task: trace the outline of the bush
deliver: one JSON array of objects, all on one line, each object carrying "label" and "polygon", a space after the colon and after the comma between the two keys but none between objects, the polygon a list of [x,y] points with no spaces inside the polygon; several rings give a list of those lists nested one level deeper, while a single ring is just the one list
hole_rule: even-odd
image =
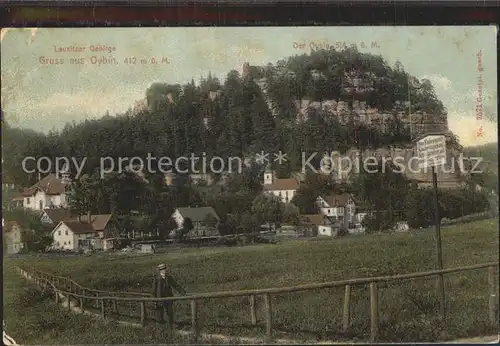
[{"label": "bush", "polygon": [[373,233],[382,231],[386,231],[392,229],[396,221],[393,217],[392,221],[385,213],[377,213],[368,215],[362,220],[362,225],[365,229],[365,233]]},{"label": "bush", "polygon": [[40,290],[35,287],[30,285],[31,286],[26,286],[21,289],[15,296],[15,301],[16,305],[24,307],[28,307],[37,305],[51,298],[51,292],[48,290]]},{"label": "bush", "polygon": [[[483,212],[487,210],[489,206],[489,202],[486,194],[467,187],[459,190],[438,190],[439,206],[439,212],[440,218],[455,219],[468,215]],[[408,223],[411,228],[426,228],[435,224],[434,190],[430,189],[415,189],[410,191],[406,203],[406,218]]]}]

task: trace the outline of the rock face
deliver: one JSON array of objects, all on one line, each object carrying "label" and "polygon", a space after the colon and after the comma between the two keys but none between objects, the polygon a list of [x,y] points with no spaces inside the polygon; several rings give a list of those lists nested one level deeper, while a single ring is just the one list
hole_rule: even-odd
[{"label": "rock face", "polygon": [[[381,148],[374,150],[364,150],[362,153],[359,149],[352,148],[344,154],[337,152],[332,152],[330,155],[333,163],[333,167],[330,174],[340,181],[348,181],[356,174],[363,170],[366,165],[368,171],[374,168],[373,164],[378,162],[380,163],[392,161],[398,167],[397,172],[404,173],[407,178],[413,180],[424,183],[432,183],[432,169],[419,168],[416,152],[415,148]],[[447,160],[446,164],[436,169],[438,183],[443,183],[452,186],[456,184],[464,174],[459,150],[447,147]],[[328,174],[330,170],[327,168],[323,173]],[[326,165],[328,168],[328,161]]]}]

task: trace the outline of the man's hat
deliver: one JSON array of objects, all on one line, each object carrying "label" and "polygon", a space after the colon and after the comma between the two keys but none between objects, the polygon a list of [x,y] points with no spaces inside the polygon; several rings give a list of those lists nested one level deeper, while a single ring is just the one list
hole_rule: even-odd
[{"label": "man's hat", "polygon": [[157,268],[159,269],[157,270],[162,270],[167,268],[165,264],[159,264]]}]

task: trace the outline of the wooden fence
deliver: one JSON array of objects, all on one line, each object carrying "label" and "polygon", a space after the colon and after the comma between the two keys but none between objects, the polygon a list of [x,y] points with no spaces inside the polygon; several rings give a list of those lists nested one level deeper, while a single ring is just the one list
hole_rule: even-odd
[{"label": "wooden fence", "polygon": [[201,327],[199,320],[200,301],[207,299],[237,297],[248,297],[251,324],[257,326],[256,296],[264,296],[265,323],[266,337],[271,339],[273,331],[273,309],[271,296],[278,294],[340,287],[344,287],[344,296],[342,316],[342,331],[348,331],[350,321],[351,291],[352,286],[368,286],[370,297],[370,342],[378,341],[379,331],[379,293],[380,283],[397,282],[421,278],[436,277],[440,275],[477,270],[488,268],[488,291],[484,293],[488,300],[488,317],[493,326],[498,324],[498,301],[497,272],[499,263],[492,262],[462,267],[390,276],[362,278],[321,283],[316,283],[290,287],[259,289],[195,294],[188,296],[161,298],[154,298],[149,294],[137,292],[115,292],[91,289],[82,286],[68,278],[42,272],[33,268],[27,269],[18,268],[19,272],[33,280],[37,285],[52,289],[58,302],[60,293],[67,299],[69,310],[71,299],[78,302],[83,312],[86,308],[90,308],[89,302],[95,302],[94,309],[100,309],[100,313],[103,317],[113,315],[120,316],[119,303],[138,306],[140,323],[145,324],[148,312],[148,305],[154,310],[154,304],[163,301],[172,301],[189,300],[191,307],[191,329],[194,343],[199,342]]}]

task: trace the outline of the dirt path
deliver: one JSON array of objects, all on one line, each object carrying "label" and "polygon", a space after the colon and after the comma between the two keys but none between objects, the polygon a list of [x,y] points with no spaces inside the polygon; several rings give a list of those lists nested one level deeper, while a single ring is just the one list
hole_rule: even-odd
[{"label": "dirt path", "polygon": [[469,338],[456,340],[451,342],[445,342],[448,343],[458,343],[479,344],[497,344],[499,341],[499,335],[494,335],[496,336],[488,336]]}]

